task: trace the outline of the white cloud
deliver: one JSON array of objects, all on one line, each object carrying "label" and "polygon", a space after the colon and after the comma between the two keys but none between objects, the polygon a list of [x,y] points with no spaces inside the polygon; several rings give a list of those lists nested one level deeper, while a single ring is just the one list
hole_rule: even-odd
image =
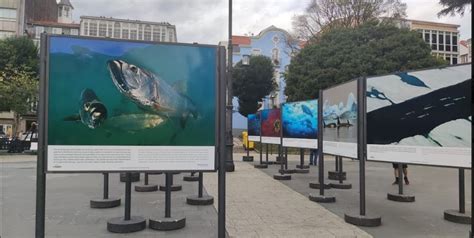
[{"label": "white cloud", "polygon": [[[151,21],[164,21],[176,25],[178,41],[191,43],[192,42],[215,44],[228,38],[228,0],[222,0],[106,0],[70,0],[75,8],[75,20],[79,22],[79,16],[84,15],[100,16]],[[296,0],[233,0],[233,35],[241,35],[248,33],[257,34],[266,27],[273,25],[291,31],[291,20],[294,15],[302,13],[310,0],[300,1]],[[408,10],[408,18],[413,19],[460,24],[461,39],[470,38],[471,34],[471,13],[469,7],[464,17],[460,16],[437,18],[436,14],[441,8],[437,0],[407,0]]]}]

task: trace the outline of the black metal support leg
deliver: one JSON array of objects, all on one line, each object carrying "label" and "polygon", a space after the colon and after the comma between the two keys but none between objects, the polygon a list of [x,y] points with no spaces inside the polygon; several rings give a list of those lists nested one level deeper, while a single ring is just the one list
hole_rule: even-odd
[{"label": "black metal support leg", "polygon": [[345,173],[343,176],[343,161],[342,156],[339,156],[335,158],[338,162],[338,177],[339,181],[338,183],[334,182],[335,183],[330,183],[331,188],[340,189],[350,189],[352,188],[352,184],[350,183],[344,183],[343,178],[345,177]]},{"label": "black metal support leg", "polygon": [[[169,180],[170,180],[171,185],[170,186],[171,191],[180,191],[182,190],[182,186],[181,185],[177,185],[173,184],[173,174],[174,176],[173,172],[172,172],[165,173],[165,176],[168,176],[169,173],[170,175],[171,176]],[[167,191],[167,189],[166,185],[160,185],[159,188],[160,191]]]},{"label": "black metal support leg", "polygon": [[249,148],[249,138],[247,133],[246,148],[246,156],[243,156],[242,160],[246,162],[252,162],[254,160],[253,156],[250,156],[249,153],[250,149]]},{"label": "black metal support leg", "polygon": [[157,185],[150,185],[149,182],[149,173],[144,172],[144,184],[142,185],[136,185],[135,187],[135,191],[140,192],[150,192],[159,190]]},{"label": "black metal support leg", "polygon": [[203,194],[203,173],[199,171],[198,193],[197,197],[196,195],[194,195],[188,196],[186,200],[187,204],[192,205],[212,205],[214,201],[214,199],[212,196]]},{"label": "black metal support leg", "polygon": [[163,218],[153,219],[154,218],[149,219],[149,228],[156,230],[164,231],[181,229],[185,227],[186,221],[186,217],[173,218],[171,215],[171,204],[172,178],[173,174],[169,172],[166,173],[165,182],[165,215]]},{"label": "black metal support leg", "polygon": [[131,173],[126,173],[125,192],[125,202],[124,217],[118,217],[108,220],[107,225],[107,231],[115,233],[127,233],[134,232],[142,230],[146,228],[146,221],[143,217],[139,216],[131,216]]},{"label": "black metal support leg", "polygon": [[254,167],[259,169],[263,169],[268,168],[268,164],[264,163],[263,160],[263,148],[262,143],[260,143],[259,156],[260,163],[259,164],[255,164]]},{"label": "black metal support leg", "polygon": [[455,223],[466,224],[471,224],[472,222],[472,216],[473,215],[468,212],[466,212],[465,205],[465,181],[464,170],[463,168],[459,168],[459,209],[457,210],[453,209],[447,210],[444,211],[444,219]]},{"label": "black metal support leg", "polygon": [[414,202],[415,200],[415,196],[411,195],[404,194],[403,183],[404,174],[403,167],[402,163],[399,163],[398,166],[398,194],[390,193],[387,194],[387,199],[392,201],[403,202]]},{"label": "black metal support leg", "polygon": [[109,198],[109,174],[107,173],[103,173],[103,198],[94,199],[90,200],[90,207],[93,208],[110,208],[120,206],[121,202],[121,198]]}]

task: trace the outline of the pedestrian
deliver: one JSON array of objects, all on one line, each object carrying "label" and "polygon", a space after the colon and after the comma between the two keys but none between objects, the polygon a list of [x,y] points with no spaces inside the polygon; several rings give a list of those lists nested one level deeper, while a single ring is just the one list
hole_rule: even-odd
[{"label": "pedestrian", "polygon": [[[395,181],[391,184],[396,185],[400,181],[399,176],[400,178],[399,174],[398,163],[392,163],[394,170]],[[408,176],[407,168],[407,164],[402,164],[402,167],[404,176],[404,180],[406,185],[409,185],[409,181],[407,176]]]},{"label": "pedestrian", "polygon": [[310,160],[309,165],[313,165],[317,166],[318,162],[318,149],[311,149],[310,152]]}]

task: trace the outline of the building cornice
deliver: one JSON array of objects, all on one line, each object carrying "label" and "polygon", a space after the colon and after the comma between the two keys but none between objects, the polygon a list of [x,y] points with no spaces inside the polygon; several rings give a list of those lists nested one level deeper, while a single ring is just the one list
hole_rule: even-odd
[{"label": "building cornice", "polygon": [[112,21],[129,23],[142,24],[162,25],[164,25],[168,27],[175,28],[175,25],[173,25],[167,22],[155,22],[138,20],[122,19],[110,17],[98,16],[100,17],[94,16],[80,16],[81,21],[86,19],[91,20],[105,20]]}]

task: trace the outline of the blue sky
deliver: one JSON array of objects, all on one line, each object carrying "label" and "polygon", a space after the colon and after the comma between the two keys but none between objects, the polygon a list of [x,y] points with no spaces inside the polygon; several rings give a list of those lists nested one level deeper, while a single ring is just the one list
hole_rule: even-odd
[{"label": "blue sky", "polygon": [[[190,43],[195,42],[209,44],[215,44],[228,38],[228,1],[224,0],[129,0],[125,1],[101,0],[70,0],[74,7],[74,19],[78,22],[81,15],[101,16],[152,21],[164,21],[176,25],[178,41]],[[291,31],[291,21],[293,16],[302,13],[310,0],[233,0],[233,35],[240,35],[251,33],[257,34],[268,26],[273,25]],[[407,4],[407,14],[409,19],[432,21],[462,25],[460,29],[461,39],[471,38],[471,8],[469,7],[463,17],[459,16],[438,18],[437,13],[442,9],[437,0],[401,0]]]}]

